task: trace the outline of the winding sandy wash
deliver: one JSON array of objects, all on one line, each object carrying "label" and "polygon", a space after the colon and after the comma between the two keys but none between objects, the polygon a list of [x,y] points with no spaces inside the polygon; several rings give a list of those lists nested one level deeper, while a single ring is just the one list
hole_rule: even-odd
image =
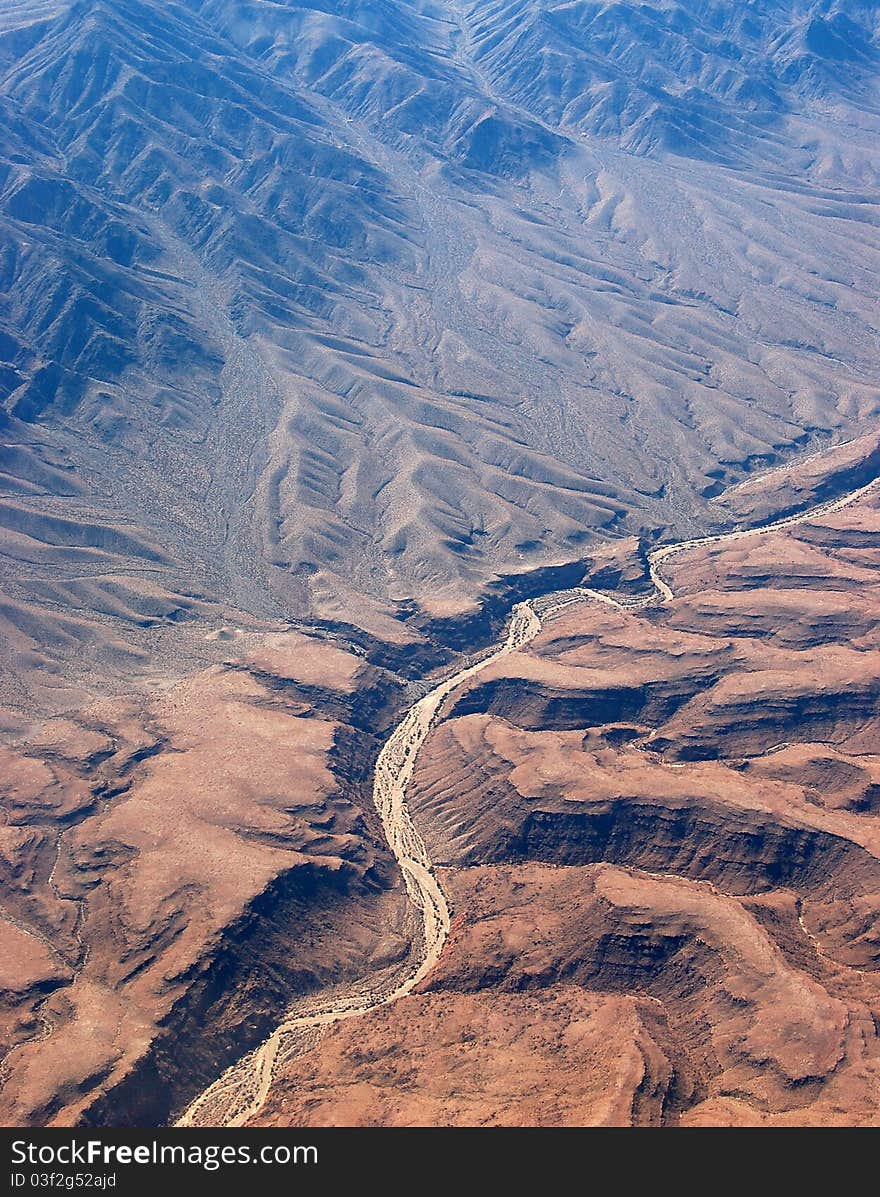
[{"label": "winding sandy wash", "polygon": [[612,595],[584,587],[556,592],[514,606],[502,640],[494,650],[450,676],[412,706],[392,732],[378,756],[374,776],[373,796],[389,845],[401,869],[412,905],[421,913],[423,937],[419,963],[400,983],[387,990],[360,987],[332,1000],[332,1004],[288,1017],[261,1046],[230,1068],[188,1107],[177,1126],[242,1126],[260,1110],[266,1101],[286,1039],[297,1033],[323,1030],[327,1026],[391,1003],[410,993],[438,962],[450,928],[450,908],[423,841],[408,814],[406,796],[419,752],[447,697],[464,682],[501,657],[532,641],[542,629],[543,621],[578,601],[599,601],[630,610],[675,598],[673,590],[660,571],[660,564],[692,548],[766,534],[803,523],[818,515],[835,511],[880,488],[880,478],[837,499],[762,526],[683,541],[655,549],[647,558],[654,592],[644,598],[619,600]]},{"label": "winding sandy wash", "polygon": [[503,641],[494,651],[451,676],[413,705],[391,734],[377,757],[373,795],[389,844],[401,868],[411,902],[422,914],[423,937],[422,958],[417,968],[392,990],[382,993],[358,990],[336,1000],[332,1006],[286,1019],[260,1047],[233,1066],[191,1104],[177,1124],[181,1126],[218,1125],[241,1126],[262,1107],[270,1089],[278,1057],[287,1035],[323,1027],[390,1003],[411,992],[438,961],[450,926],[449,906],[423,842],[410,819],[405,800],[418,752],[429,732],[446,697],[462,683],[488,666],[491,662],[531,641],[541,629],[541,621],[529,603],[514,606]]},{"label": "winding sandy wash", "polygon": [[799,513],[753,528],[749,528],[697,538],[661,547],[649,554],[650,578],[663,601],[674,599],[674,593],[660,572],[659,567],[661,563],[690,549],[741,539],[750,536],[772,533],[787,528],[794,527],[818,516],[832,513],[843,509],[859,499],[880,489],[880,479],[876,479],[838,498],[824,502]]}]

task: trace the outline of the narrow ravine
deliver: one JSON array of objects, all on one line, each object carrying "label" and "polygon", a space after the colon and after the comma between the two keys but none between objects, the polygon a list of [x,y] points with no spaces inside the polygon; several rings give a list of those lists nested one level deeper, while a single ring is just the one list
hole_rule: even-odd
[{"label": "narrow ravine", "polygon": [[653,589],[648,595],[619,599],[611,594],[583,587],[551,593],[514,606],[503,636],[494,650],[448,677],[410,708],[388,737],[376,760],[373,797],[390,848],[401,870],[411,904],[420,915],[422,941],[416,954],[417,964],[398,983],[373,989],[369,980],[315,1004],[286,1018],[259,1047],[236,1063],[190,1104],[176,1126],[243,1126],[265,1103],[286,1044],[310,1032],[319,1033],[328,1026],[393,1002],[409,994],[438,962],[451,925],[449,905],[425,846],[408,813],[406,798],[419,751],[437,719],[445,699],[464,682],[501,658],[535,639],[545,620],[576,603],[596,600],[629,612],[674,599],[673,589],[660,570],[661,564],[690,549],[773,533],[843,508],[880,487],[879,478],[842,497],[759,527],[695,538],[655,549],[647,558]]},{"label": "narrow ravine", "polygon": [[406,803],[406,794],[419,752],[448,694],[494,661],[534,639],[541,627],[541,620],[528,603],[514,607],[503,639],[495,650],[449,677],[412,706],[381,748],[375,767],[373,797],[389,845],[403,874],[410,902],[421,914],[423,942],[419,964],[394,987],[383,993],[353,989],[349,994],[335,998],[330,1006],[285,1019],[262,1045],[232,1067],[194,1101],[179,1120],[177,1126],[241,1126],[261,1108],[267,1098],[284,1040],[297,1033],[320,1028],[390,1003],[410,993],[437,962],[448,934],[450,922],[449,903],[440,885],[422,839],[410,819]]}]

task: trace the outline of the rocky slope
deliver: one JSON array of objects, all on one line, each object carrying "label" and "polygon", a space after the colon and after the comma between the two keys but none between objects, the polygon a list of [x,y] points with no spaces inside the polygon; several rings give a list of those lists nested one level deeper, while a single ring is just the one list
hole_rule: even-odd
[{"label": "rocky slope", "polygon": [[412,934],[408,910],[369,798],[369,765],[377,746],[376,733],[398,700],[396,680],[342,646],[288,632],[232,648],[225,662],[165,688],[149,700],[95,704],[76,715],[18,729],[3,752],[5,822],[2,831],[2,936],[8,947],[0,1005],[9,1049],[4,1058],[0,1109],[7,1124],[78,1120],[156,1125],[268,1032],[294,997],[407,957]]},{"label": "rocky slope", "polygon": [[[845,491],[876,469],[878,283],[876,5],[865,0],[756,0],[751,5],[436,0],[7,0],[0,8],[0,324],[0,1113],[11,1122],[161,1122],[263,1035],[294,998],[407,961],[411,917],[369,801],[368,771],[381,738],[430,672],[492,640],[513,600],[580,581],[631,594],[647,587],[646,552],[659,539],[767,519]],[[503,894],[522,882],[541,911],[559,900],[543,870],[575,869],[584,918],[601,935],[648,884],[631,869],[679,869],[689,881],[650,891],[660,924],[698,949],[707,987],[741,966],[717,928],[770,886],[794,895],[748,915],[771,929],[800,916],[829,957],[867,968],[873,847],[854,838],[876,808],[873,533],[849,515],[786,538],[675,559],[679,600],[658,615],[573,612],[529,655],[462,694],[423,763],[416,808],[433,849],[450,869],[487,869]],[[573,989],[546,942],[546,988],[528,989],[548,1028],[523,1030],[507,1082],[499,1011],[525,1010],[518,989],[476,981],[485,947],[478,932],[444,961],[445,990],[408,1000],[478,1027],[473,1049],[507,1095],[501,1118],[665,1118],[694,1109],[731,1063],[661,1027],[652,1005],[594,979],[591,947]],[[562,1098],[518,1106],[574,1019],[589,1024]],[[486,1102],[479,1091],[451,1094],[412,1064],[428,1105],[390,1105],[383,1118],[475,1118]],[[577,1078],[612,1028],[633,1072],[613,1093],[601,1081],[576,1115]],[[462,871],[449,886],[474,929],[494,918]],[[561,772],[556,790],[520,780],[520,757]],[[775,985],[771,966],[743,955],[752,988]],[[802,470],[767,482],[763,471],[790,456]],[[759,1099],[782,1111],[787,1081]],[[828,1051],[811,1039],[810,1067],[825,1068]],[[642,1057],[650,1094],[632,1104]],[[833,442],[840,447],[817,468],[809,454]],[[709,882],[728,903],[702,909]],[[443,1028],[451,1062],[462,1039]],[[717,838],[728,856],[708,870]]]},{"label": "rocky slope", "polygon": [[880,503],[875,497],[777,534],[759,534],[671,558],[664,567],[677,597],[663,606],[627,613],[593,601],[558,615],[530,647],[493,665],[456,696],[420,756],[410,804],[451,896],[454,928],[441,963],[420,993],[362,1019],[358,1028],[332,1028],[314,1051],[290,1067],[261,1121],[270,1124],[749,1124],[876,1123],[880,1084],[880,754],[880,658],[877,654]]},{"label": "rocky slope", "polygon": [[136,670],[146,620],[188,619],[221,604],[261,616],[291,613],[368,622],[380,632],[412,599],[440,611],[465,608],[495,574],[576,558],[597,534],[670,525],[680,532],[716,517],[705,499],[744,471],[807,442],[835,438],[876,413],[876,44],[871,6],[766,0],[744,15],[725,4],[461,3],[304,4],[233,0],[6,4],[0,27],[0,93],[6,129],[0,203],[2,443],[3,613],[15,638],[54,663],[95,641],[98,674]]}]

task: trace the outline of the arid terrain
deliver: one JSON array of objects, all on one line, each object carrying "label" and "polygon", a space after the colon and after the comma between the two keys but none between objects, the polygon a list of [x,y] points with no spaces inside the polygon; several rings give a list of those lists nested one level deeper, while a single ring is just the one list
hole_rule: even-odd
[{"label": "arid terrain", "polygon": [[876,912],[880,901],[880,549],[878,5],[870,0],[702,0],[701,4],[534,0],[4,0],[0,23],[0,1122],[15,1124],[467,1124],[880,1123]]},{"label": "arid terrain", "polygon": [[536,640],[464,683],[420,753],[409,802],[453,907],[451,933],[439,964],[413,995],[329,1031],[282,1074],[259,1122],[278,1125],[719,1125],[880,1124],[880,592],[880,488],[849,506],[780,532],[758,533],[674,556],[663,569],[676,596],[663,604],[629,612],[588,598],[547,619]]}]

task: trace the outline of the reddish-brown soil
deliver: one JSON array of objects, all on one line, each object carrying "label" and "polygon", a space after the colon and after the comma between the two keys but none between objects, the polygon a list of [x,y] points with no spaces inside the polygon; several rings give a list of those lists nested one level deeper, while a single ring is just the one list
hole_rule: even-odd
[{"label": "reddish-brown soil", "polygon": [[266,637],[254,649],[146,698],[94,704],[78,714],[29,725],[3,753],[6,820],[0,832],[2,882],[0,1002],[10,1049],[3,1062],[0,1114],[4,1122],[161,1121],[273,1026],[293,996],[351,976],[409,951],[405,905],[368,797],[355,767],[346,775],[343,762],[369,757],[371,740],[347,722],[355,696],[364,703],[387,683],[358,657],[328,642],[291,633]]},{"label": "reddish-brown soil", "polygon": [[447,716],[423,747],[410,797],[411,811],[442,874],[453,908],[452,932],[440,964],[417,995],[327,1032],[313,1052],[288,1066],[259,1121],[268,1124],[879,1124],[880,1104],[880,653],[876,648],[880,609],[880,513],[876,497],[789,530],[689,551],[663,564],[677,597],[662,607],[627,613],[596,602],[575,607],[551,621],[531,646],[489,667],[450,700]]}]

